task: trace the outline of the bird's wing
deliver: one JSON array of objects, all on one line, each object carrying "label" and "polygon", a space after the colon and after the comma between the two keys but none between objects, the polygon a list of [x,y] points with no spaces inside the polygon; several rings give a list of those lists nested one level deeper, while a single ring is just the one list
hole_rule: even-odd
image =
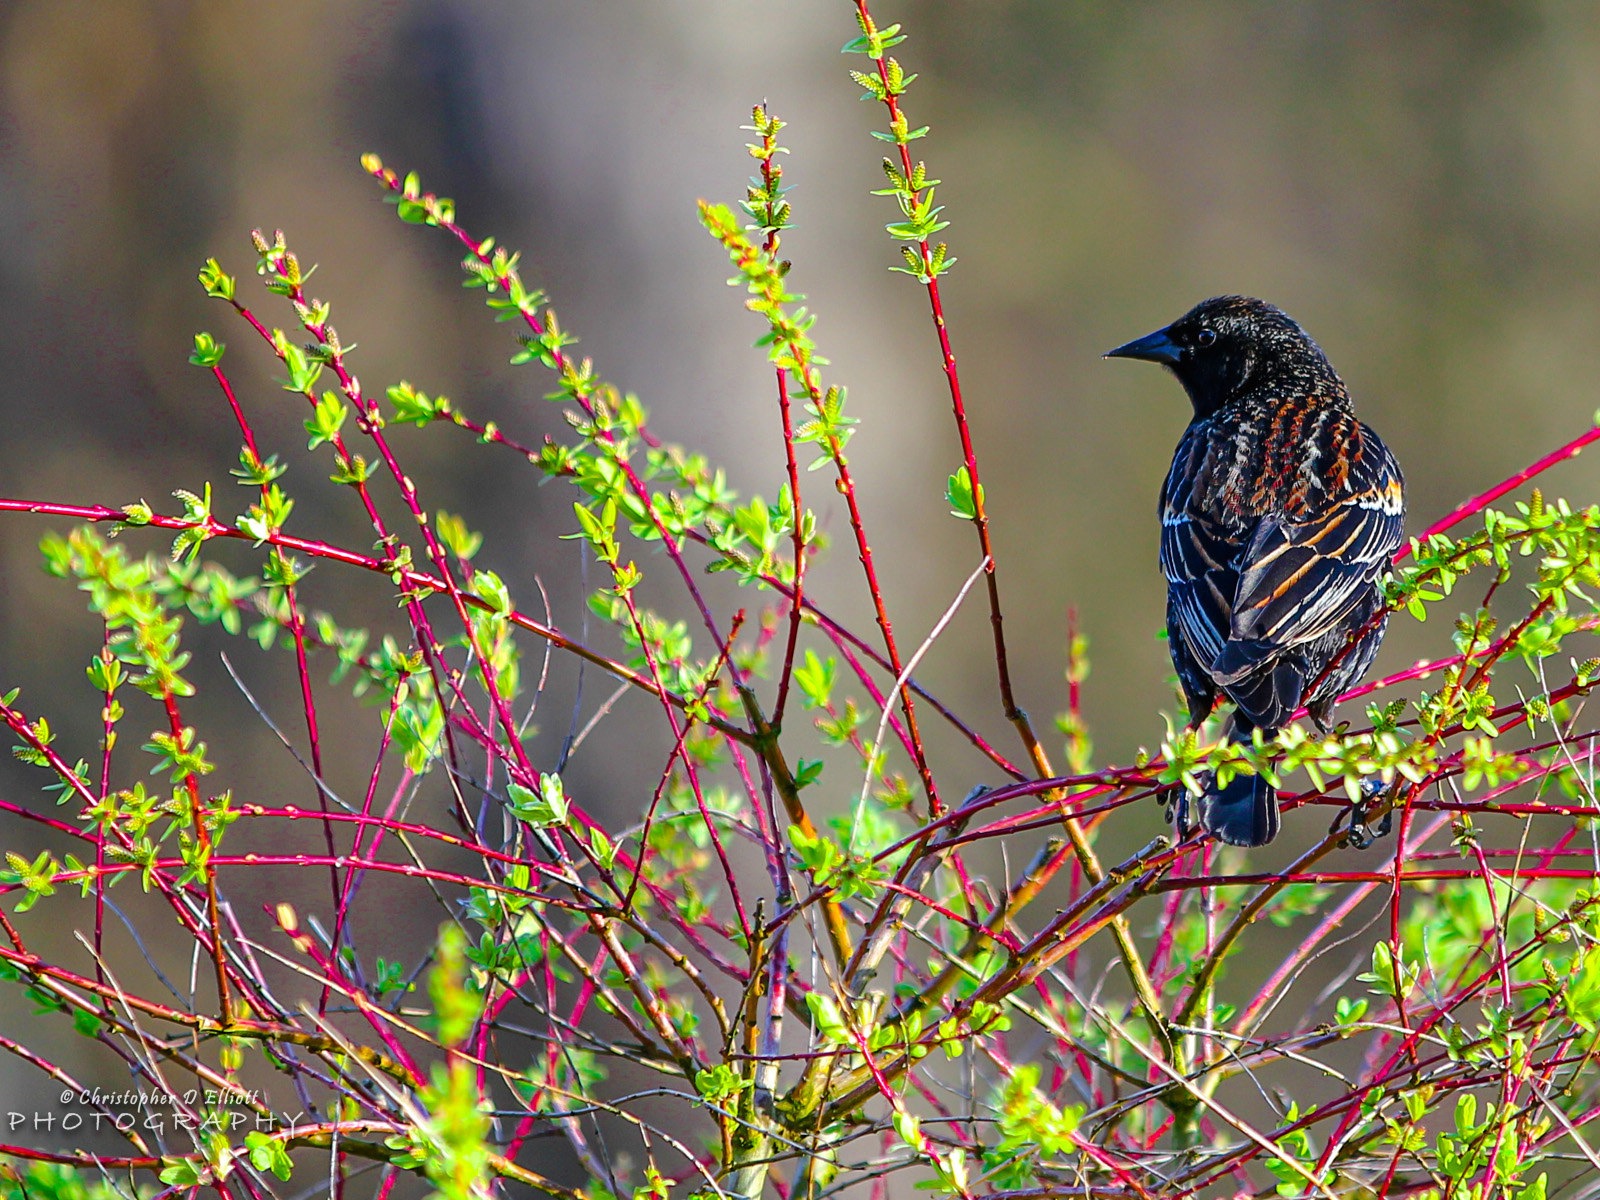
[{"label": "bird's wing", "polygon": [[1229,634],[1234,593],[1237,589],[1238,575],[1229,562],[1236,550],[1215,524],[1196,516],[1179,512],[1164,520],[1161,541],[1161,563],[1169,583],[1170,614],[1198,662],[1209,664],[1221,650]]},{"label": "bird's wing", "polygon": [[1168,582],[1168,630],[1175,661],[1192,702],[1214,694],[1215,686],[1208,678],[1191,680],[1183,667],[1191,663],[1206,674],[1228,638],[1238,575],[1234,562],[1247,527],[1209,512],[1196,504],[1198,478],[1206,470],[1207,430],[1192,425],[1179,445],[1161,495],[1160,564]]},{"label": "bird's wing", "polygon": [[1339,487],[1326,491],[1328,500],[1299,520],[1284,516],[1264,516],[1256,524],[1237,563],[1237,588],[1230,607],[1229,652],[1213,665],[1219,683],[1233,682],[1267,659],[1296,646],[1336,633],[1403,541],[1403,481],[1392,455],[1378,438],[1361,427],[1343,460]]}]

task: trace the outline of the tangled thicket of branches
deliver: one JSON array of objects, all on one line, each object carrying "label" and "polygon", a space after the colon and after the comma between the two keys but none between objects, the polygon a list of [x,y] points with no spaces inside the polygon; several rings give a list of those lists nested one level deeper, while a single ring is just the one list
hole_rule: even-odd
[{"label": "tangled thicket of branches", "polygon": [[[976,538],[971,601],[990,606],[999,702],[1022,750],[1014,758],[916,682],[920,645],[897,639],[846,449],[856,426],[842,388],[825,381],[778,243],[789,220],[775,116],[754,110],[754,177],[741,210],[701,206],[762,329],[786,464],[775,502],[737,499],[713,463],[653,437],[641,402],[606,385],[505,249],[465,231],[449,201],[367,159],[401,218],[459,241],[467,282],[518,335],[517,361],[548,373],[572,436],[532,446],[407,383],[369,391],[285,240],[256,235],[257,270],[291,330],[274,328],[215,261],[200,282],[273,355],[306,407],[309,443],[372,522],[371,551],[295,536],[280,460],[260,447],[213,336],[197,335],[192,362],[211,372],[240,429],[245,512],[220,514],[208,488],[174,513],[4,500],[0,509],[81,520],[43,542],[47,569],[86,592],[106,634],[87,676],[102,705],[102,744],[83,754],[13,691],[0,700],[19,757],[38,767],[54,805],[0,797],[8,823],[0,975],[128,1064],[128,1094],[93,1087],[12,1038],[0,1044],[64,1086],[62,1112],[9,1122],[3,1178],[35,1198],[211,1188],[224,1195],[298,1194],[326,1179],[385,1195],[409,1172],[445,1195],[816,1197],[902,1177],[944,1194],[1157,1197],[1271,1191],[1290,1196],[1546,1197],[1600,1170],[1586,1131],[1600,1107],[1594,1055],[1600,979],[1595,733],[1584,716],[1600,573],[1600,512],[1526,494],[1507,512],[1489,506],[1600,435],[1592,429],[1435,524],[1401,555],[1387,590],[1393,606],[1453,635],[1434,660],[1355,690],[1352,727],[1322,738],[1298,724],[1260,746],[1175,734],[1149,762],[1096,767],[1076,706],[1083,645],[1070,647],[1063,774],[1013,695],[988,515],[939,289],[949,267],[933,181],[913,155],[897,26],[879,30],[860,0],[857,81],[886,111],[884,168],[906,275],[927,292],[960,447],[949,506]],[[518,455],[574,496],[572,527],[602,577],[589,605],[609,634],[586,643],[505,584],[465,520],[429,511],[385,431],[406,424],[475,435],[462,452]],[[303,797],[217,793],[181,638],[190,618],[278,649],[299,681],[304,728],[288,731],[310,779]],[[1295,805],[1327,805],[1331,830],[1280,872],[1252,872],[1240,852],[1159,838],[1123,862],[1102,859],[1100,831],[1206,768],[1268,772]],[[552,670],[582,667],[653,698],[659,713],[658,783],[611,823],[561,779],[565,758],[612,707],[607,699],[551,762],[531,750],[528,719]],[[805,487],[838,491],[878,627],[849,629],[808,582],[822,544]],[[378,640],[310,607],[304,577],[314,562],[397,588],[410,638]],[[355,942],[353,920],[398,887],[434,898],[440,923],[404,962],[374,958]],[[354,693],[379,716],[372,761],[325,763],[318,720]],[[306,885],[259,931],[229,902],[247,876],[287,865],[309,868]],[[144,911],[179,922],[197,963],[166,962],[106,914],[142,888]],[[929,739],[960,739],[1011,782],[986,791],[935,777]],[[93,916],[71,956],[36,953],[42,921],[76,903]],[[1359,798],[1393,830],[1350,869],[1335,869]],[[106,956],[125,937],[147,954],[148,979],[121,978]],[[732,572],[751,607],[720,612],[705,571]],[[211,556],[229,539],[255,549],[258,575],[232,574]],[[291,842],[284,829],[309,822],[322,832],[320,852],[236,850]],[[170,558],[129,553],[146,529],[176,535]],[[120,1154],[71,1149],[94,1130],[123,1139]],[[366,780],[354,797],[329,779]]]}]

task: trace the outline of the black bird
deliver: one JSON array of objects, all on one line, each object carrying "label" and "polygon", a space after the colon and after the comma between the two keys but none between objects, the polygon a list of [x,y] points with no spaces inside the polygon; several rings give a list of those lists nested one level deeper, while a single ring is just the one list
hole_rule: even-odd
[{"label": "black bird", "polygon": [[[1326,730],[1336,697],[1370,668],[1388,619],[1378,584],[1403,539],[1404,497],[1401,471],[1383,440],[1355,417],[1348,390],[1318,345],[1286,313],[1258,299],[1225,295],[1205,301],[1170,325],[1106,354],[1161,363],[1175,374],[1193,404],[1194,416],[1177,447],[1160,499],[1160,563],[1168,582],[1167,627],[1170,653],[1188,702],[1191,728],[1199,728],[1220,699],[1234,702],[1231,737],[1248,742],[1256,728],[1269,737],[1302,706]],[[1277,792],[1260,776],[1241,774],[1219,789],[1208,776],[1196,805],[1199,824],[1224,842],[1244,846],[1266,845],[1280,830]],[[1180,786],[1172,818],[1181,832],[1188,827],[1188,796]]]}]

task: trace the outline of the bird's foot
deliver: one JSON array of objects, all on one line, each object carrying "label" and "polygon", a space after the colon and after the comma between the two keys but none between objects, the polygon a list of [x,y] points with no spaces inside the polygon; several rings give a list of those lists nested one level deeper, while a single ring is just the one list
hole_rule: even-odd
[{"label": "bird's foot", "polygon": [[1330,829],[1330,834],[1338,832],[1344,826],[1343,846],[1359,850],[1369,849],[1376,840],[1389,834],[1392,830],[1393,816],[1393,806],[1385,808],[1376,825],[1369,825],[1367,819],[1369,806],[1385,795],[1386,787],[1380,779],[1363,780],[1361,798],[1350,805],[1346,812],[1336,819]]},{"label": "bird's foot", "polygon": [[1179,843],[1183,842],[1199,825],[1195,810],[1194,799],[1182,783],[1175,783],[1164,792],[1157,794],[1167,823],[1173,827],[1173,841]]}]

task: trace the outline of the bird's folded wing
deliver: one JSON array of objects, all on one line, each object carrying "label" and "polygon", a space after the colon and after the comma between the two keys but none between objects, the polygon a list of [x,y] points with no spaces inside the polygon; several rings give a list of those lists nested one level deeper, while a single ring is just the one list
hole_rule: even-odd
[{"label": "bird's folded wing", "polygon": [[1169,616],[1174,632],[1182,637],[1194,659],[1208,670],[1229,636],[1233,599],[1238,576],[1230,564],[1238,551],[1223,528],[1195,514],[1169,509],[1164,512],[1160,551],[1160,563],[1169,583]]},{"label": "bird's folded wing", "polygon": [[1248,533],[1248,525],[1206,503],[1204,478],[1211,470],[1213,430],[1209,423],[1193,423],[1180,441],[1162,491],[1159,510],[1161,519],[1160,564],[1169,584],[1169,637],[1180,638],[1189,657],[1206,674],[1227,639],[1231,625],[1231,611],[1238,580],[1235,564],[1240,542]]},{"label": "bird's folded wing", "polygon": [[1298,522],[1279,517],[1261,518],[1238,562],[1238,586],[1232,603],[1228,661],[1217,663],[1220,683],[1279,652],[1336,633],[1403,540],[1403,500],[1399,473],[1386,453],[1373,465],[1372,478],[1307,520]]}]

